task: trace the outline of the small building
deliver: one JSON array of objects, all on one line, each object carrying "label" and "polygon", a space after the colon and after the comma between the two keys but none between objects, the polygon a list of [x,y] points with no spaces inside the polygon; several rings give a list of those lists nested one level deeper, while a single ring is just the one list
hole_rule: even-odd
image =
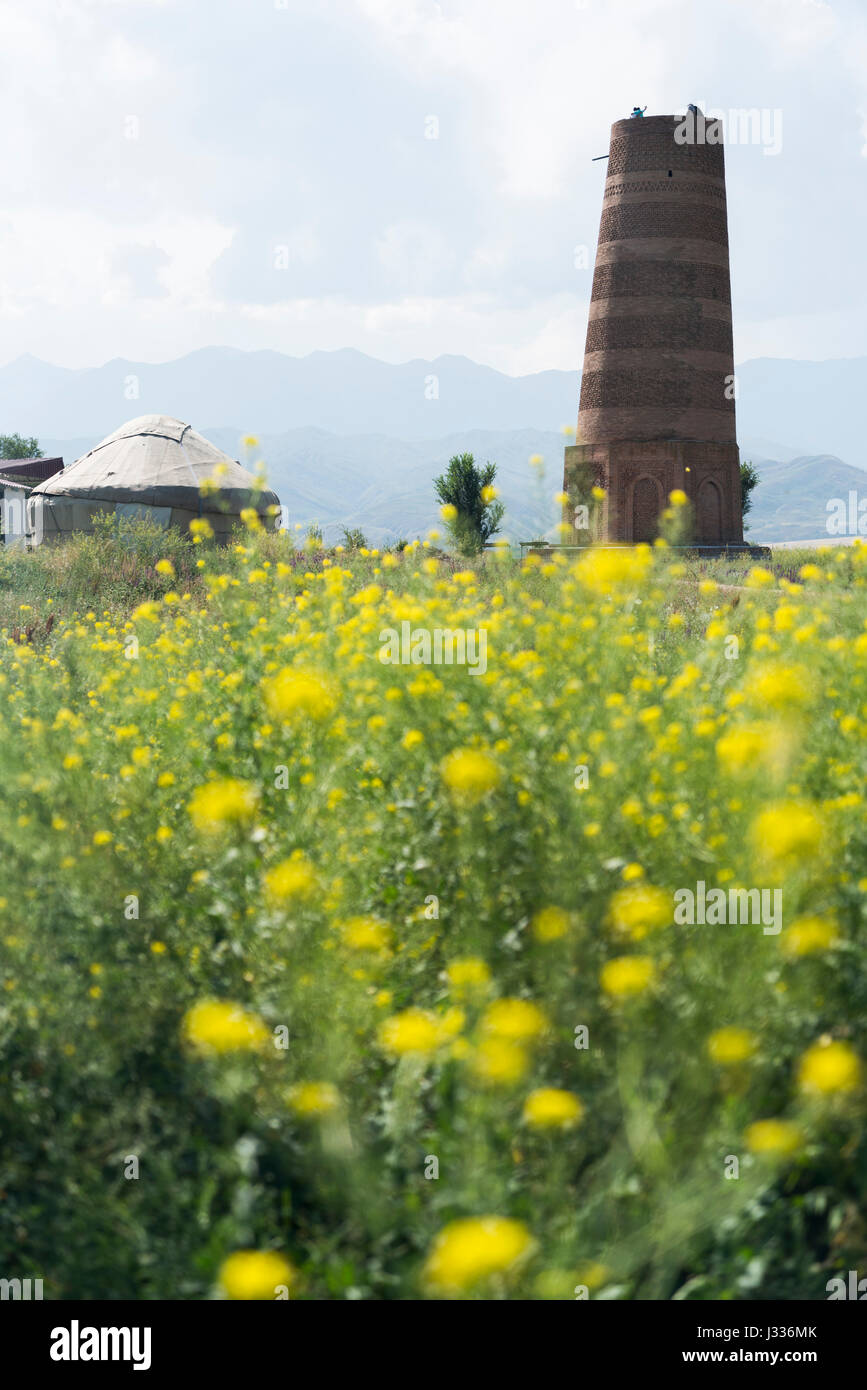
[{"label": "small building", "polygon": [[280,503],[275,493],[260,488],[252,474],[185,423],[169,416],[145,415],[128,422],[60,473],[53,475],[34,489],[28,502],[28,527],[32,544],[54,543],[75,532],[92,532],[95,516],[107,514],[146,518],[161,527],[174,526],[186,530],[195,518],[207,518],[218,541],[225,542],[245,509],[254,509],[263,524],[274,530]]},{"label": "small building", "polygon": [[22,482],[32,489],[61,471],[64,465],[62,456],[52,458],[37,458],[6,460],[0,462],[0,471],[5,476]]},{"label": "small building", "polygon": [[27,500],[33,488],[63,470],[63,457],[5,460],[0,463],[0,532],[3,544],[25,547],[28,539]]},{"label": "small building", "polygon": [[31,489],[29,485],[17,478],[6,475],[4,462],[4,472],[0,474],[0,491],[2,495],[0,502],[0,529],[3,545],[26,548],[27,540],[27,502]]}]

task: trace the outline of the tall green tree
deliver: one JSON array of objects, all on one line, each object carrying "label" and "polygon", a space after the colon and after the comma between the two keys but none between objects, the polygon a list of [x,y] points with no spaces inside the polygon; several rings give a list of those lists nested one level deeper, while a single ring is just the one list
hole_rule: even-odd
[{"label": "tall green tree", "polygon": [[740,464],[740,475],[742,514],[745,517],[752,507],[752,492],[760,480],[758,472],[752,462],[743,460]]},{"label": "tall green tree", "polygon": [[443,509],[444,520],[456,548],[463,554],[479,553],[486,543],[499,529],[504,512],[503,504],[497,500],[494,484],[497,468],[495,463],[488,462],[482,467],[476,466],[472,453],[465,453],[452,457],[444,474],[434,480],[435,491]]},{"label": "tall green tree", "polygon": [[6,435],[0,434],[0,460],[9,461],[40,457],[40,449],[38,439],[23,437],[17,433]]}]

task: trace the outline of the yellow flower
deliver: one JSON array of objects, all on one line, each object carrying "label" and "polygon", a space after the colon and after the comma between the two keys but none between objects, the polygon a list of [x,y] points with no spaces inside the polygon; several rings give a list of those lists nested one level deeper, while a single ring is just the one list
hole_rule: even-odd
[{"label": "yellow flower", "polygon": [[736,1065],[745,1061],[752,1057],[756,1049],[756,1039],[754,1034],[745,1029],[734,1027],[726,1027],[713,1032],[707,1040],[707,1051],[712,1060],[720,1065]]},{"label": "yellow flower", "polygon": [[601,596],[613,592],[622,592],[640,587],[647,575],[652,562],[650,549],[645,544],[634,547],[609,549],[593,548],[584,553],[578,561],[574,571],[580,583],[591,592]]},{"label": "yellow flower", "polygon": [[681,489],[673,489],[669,495],[669,502],[674,507],[682,507],[688,504],[688,498],[686,493]]},{"label": "yellow flower", "polygon": [[523,1111],[523,1120],[533,1128],[544,1129],[548,1128],[569,1129],[577,1125],[583,1117],[584,1108],[579,1098],[571,1092],[555,1088],[543,1088],[532,1091],[526,1099]]},{"label": "yellow flower", "polygon": [[748,1128],[744,1137],[748,1148],[752,1153],[785,1156],[792,1155],[802,1147],[804,1140],[803,1133],[796,1124],[782,1120],[772,1119],[754,1122]]},{"label": "yellow flower", "polygon": [[344,943],[352,949],[362,951],[383,951],[389,948],[393,935],[390,926],[370,916],[356,916],[344,923],[340,932]]},{"label": "yellow flower", "polygon": [[518,1043],[499,1037],[491,1037],[483,1040],[469,1056],[472,1071],[479,1080],[488,1085],[514,1085],[524,1077],[529,1065],[529,1058],[524,1048]]},{"label": "yellow flower", "polygon": [[189,522],[189,530],[193,537],[201,541],[213,537],[213,529],[210,523],[204,518],[195,518]]},{"label": "yellow flower", "polygon": [[419,730],[411,729],[405,734],[402,740],[402,746],[405,750],[410,751],[424,742],[424,736]]},{"label": "yellow flower", "polygon": [[495,1275],[504,1274],[515,1268],[531,1254],[535,1244],[526,1226],[515,1220],[491,1215],[450,1222],[436,1237],[424,1267],[423,1276],[425,1283],[441,1292],[462,1292]]},{"label": "yellow flower", "polygon": [[219,1272],[219,1284],[228,1298],[234,1300],[274,1300],[284,1288],[291,1289],[297,1279],[297,1272],[289,1261],[276,1251],[235,1251],[224,1261]]},{"label": "yellow flower", "polygon": [[176,571],[174,566],[170,560],[166,559],[160,559],[155,566],[156,572],[167,577],[174,577]]},{"label": "yellow flower", "polygon": [[464,749],[455,751],[446,757],[441,766],[441,774],[455,801],[470,806],[476,805],[500,784],[503,775],[499,765],[489,753],[478,749]]},{"label": "yellow flower", "polygon": [[488,1006],[482,1021],[485,1031],[512,1041],[524,1042],[539,1036],[547,1026],[547,1020],[543,1012],[533,1002],[518,998],[503,998],[495,1001]]},{"label": "yellow flower", "polygon": [[806,916],[796,920],[780,939],[781,947],[786,955],[795,958],[830,949],[839,942],[839,935],[836,923],[828,919],[815,916]]},{"label": "yellow flower", "polygon": [[807,1050],[801,1058],[798,1073],[798,1082],[801,1089],[809,1093],[828,1094],[849,1092],[858,1088],[861,1080],[861,1063],[857,1054],[851,1046],[843,1042],[820,1041]]},{"label": "yellow flower", "polygon": [[258,799],[257,789],[250,783],[233,778],[226,778],[205,783],[194,791],[187,809],[195,828],[204,832],[215,832],[228,822],[245,822],[252,818],[256,808]]},{"label": "yellow flower", "polygon": [[464,1028],[466,1017],[463,1010],[454,1006],[446,1009],[439,1014],[437,1022],[441,1042],[448,1042],[456,1038]]},{"label": "yellow flower", "polygon": [[812,857],[821,844],[823,832],[822,822],[812,806],[802,801],[776,802],[760,814],[753,823],[752,836],[755,847],[761,857],[773,862],[796,864],[805,858]]},{"label": "yellow flower", "polygon": [[498,498],[498,489],[494,486],[487,486],[482,489],[480,494],[482,502],[486,505],[488,505]]},{"label": "yellow flower", "polygon": [[382,594],[382,587],[376,584],[371,584],[360,589],[352,598],[352,602],[360,606],[374,604],[378,601]]},{"label": "yellow flower", "polygon": [[537,940],[547,943],[561,938],[567,933],[570,923],[569,915],[562,909],[554,906],[550,906],[537,911],[532,920],[532,931]]},{"label": "yellow flower", "polygon": [[780,710],[794,709],[803,705],[810,699],[812,682],[810,672],[804,666],[774,664],[753,674],[746,683],[745,692],[758,708]]},{"label": "yellow flower", "polygon": [[303,854],[297,852],[265,874],[265,891],[268,900],[276,905],[294,901],[307,901],[313,896],[317,883],[315,872],[311,863]]},{"label": "yellow flower", "polygon": [[671,924],[673,917],[673,904],[671,896],[661,889],[645,883],[635,883],[618,891],[613,895],[609,907],[609,922],[615,930],[635,940],[640,940],[650,932]]},{"label": "yellow flower", "polygon": [[378,1036],[380,1045],[386,1051],[398,1056],[409,1054],[430,1055],[441,1043],[441,1034],[436,1019],[430,1012],[416,1008],[410,1008],[385,1020],[380,1027]]},{"label": "yellow flower", "polygon": [[103,846],[111,843],[113,837],[110,831],[102,830],[94,833],[93,838],[94,845],[99,846]]},{"label": "yellow flower", "polygon": [[766,587],[774,583],[774,575],[765,568],[757,566],[751,569],[746,579],[746,586],[755,588]]},{"label": "yellow flower", "polygon": [[719,761],[728,772],[733,773],[756,771],[775,761],[783,751],[779,729],[769,724],[737,726],[721,736],[716,745],[716,751]]},{"label": "yellow flower", "polygon": [[444,504],[440,509],[440,515],[444,522],[451,523],[457,519],[458,513],[457,508],[452,504]]},{"label": "yellow flower", "polygon": [[291,667],[286,667],[262,681],[263,694],[269,713],[274,717],[288,723],[300,716],[319,721],[326,719],[334,710],[336,701],[331,691],[322,679],[310,672]]},{"label": "yellow flower", "polygon": [[451,962],[446,968],[446,975],[450,986],[455,994],[462,995],[485,990],[490,982],[490,971],[485,961],[477,957],[466,957]]},{"label": "yellow flower", "polygon": [[293,1085],[288,1094],[288,1104],[295,1113],[304,1117],[318,1117],[331,1113],[338,1107],[340,1098],[338,1090],[332,1083],[310,1081]]},{"label": "yellow flower", "polygon": [[653,961],[649,957],[632,955],[614,958],[603,966],[600,976],[600,981],[603,991],[614,998],[628,998],[639,994],[655,983],[656,969]]},{"label": "yellow flower", "polygon": [[248,1051],[261,1047],[269,1037],[268,1030],[261,1019],[238,1004],[230,1001],[212,1000],[203,1000],[192,1007],[184,1017],[183,1030],[186,1040],[203,1052],[224,1053],[235,1051]]}]

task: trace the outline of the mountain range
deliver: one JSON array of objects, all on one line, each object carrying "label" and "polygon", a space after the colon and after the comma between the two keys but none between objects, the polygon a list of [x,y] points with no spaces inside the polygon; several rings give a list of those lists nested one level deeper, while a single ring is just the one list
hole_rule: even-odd
[{"label": "mountain range", "polygon": [[[0,368],[0,430],[38,436],[44,454],[62,454],[68,464],[127,419],[147,413],[172,414],[187,421],[234,457],[244,457],[241,435],[257,435],[256,457],[265,459],[270,482],[288,508],[291,523],[320,522],[331,541],[343,526],[360,526],[372,541],[421,534],[438,520],[430,482],[454,453],[466,451],[498,463],[498,484],[507,509],[506,533],[516,540],[543,535],[557,518],[552,498],[562,482],[563,427],[576,421],[580,374],[553,370],[514,378],[456,355],[392,365],[349,349],[295,358],[275,352],[213,347],[158,365],[116,359],[99,367],[67,370],[25,355]],[[753,459],[761,478],[750,517],[750,539],[761,541],[810,539],[825,535],[828,500],[866,487],[867,452],[857,405],[867,394],[867,357],[818,362],[757,358],[738,367],[738,423],[742,457]],[[538,453],[546,462],[544,482],[527,463]]]}]

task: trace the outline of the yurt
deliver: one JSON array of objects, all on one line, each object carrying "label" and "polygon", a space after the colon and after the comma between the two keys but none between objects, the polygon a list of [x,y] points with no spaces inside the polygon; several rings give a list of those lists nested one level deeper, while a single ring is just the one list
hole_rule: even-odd
[{"label": "yurt", "polygon": [[75,462],[34,489],[28,501],[28,530],[33,545],[58,541],[73,532],[92,531],[94,516],[105,513],[147,518],[162,527],[174,526],[185,530],[195,518],[207,518],[219,542],[227,540],[243,509],[254,507],[263,524],[273,530],[280,501],[272,491],[258,490],[253,475],[182,421],[167,416],[147,415],[129,421]]}]

